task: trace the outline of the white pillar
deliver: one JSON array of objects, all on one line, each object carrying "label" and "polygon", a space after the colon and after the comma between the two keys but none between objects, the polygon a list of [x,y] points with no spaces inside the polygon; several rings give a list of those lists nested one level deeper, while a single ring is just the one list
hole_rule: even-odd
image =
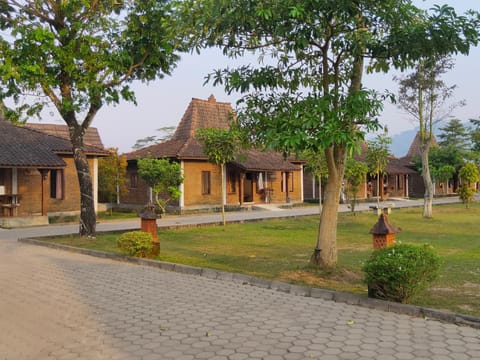
[{"label": "white pillar", "polygon": [[94,207],[96,213],[98,210],[98,159],[99,158],[95,157],[93,159],[93,189],[94,203]]},{"label": "white pillar", "polygon": [[[184,183],[183,181],[180,185],[180,191],[181,193],[179,201],[179,207],[182,208],[184,207],[184,202],[185,198],[184,196],[184,192],[185,186],[184,188]],[[184,161],[181,161],[180,164],[181,172],[181,174],[184,178]]]},{"label": "white pillar", "polygon": [[406,197],[409,197],[409,183],[408,178],[409,180],[409,176],[407,173],[405,183],[406,195],[405,193]]},{"label": "white pillar", "polygon": [[18,192],[18,185],[17,168],[12,168],[12,188],[11,193],[13,194],[17,194]]},{"label": "white pillar", "polygon": [[[303,175],[304,167],[302,163],[300,173],[300,178],[301,194],[301,202],[305,201],[304,200],[304,192]],[[293,179],[292,180],[293,182]]]},{"label": "white pillar", "polygon": [[226,205],[226,192],[227,194],[226,185],[226,177],[227,179],[226,170],[226,165],[224,164],[225,165],[221,165],[222,181],[222,204],[225,205]]}]

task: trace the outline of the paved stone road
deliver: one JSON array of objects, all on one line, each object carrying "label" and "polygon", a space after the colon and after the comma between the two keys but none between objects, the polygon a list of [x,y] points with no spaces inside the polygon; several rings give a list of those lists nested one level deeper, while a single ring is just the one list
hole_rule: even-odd
[{"label": "paved stone road", "polygon": [[395,359],[480,359],[480,330],[317,299],[297,296],[229,281],[216,280],[76,254],[4,240],[0,244],[0,360],[85,359],[155,359],[168,360],[196,359],[224,360],[259,359],[271,360],[306,359]]}]

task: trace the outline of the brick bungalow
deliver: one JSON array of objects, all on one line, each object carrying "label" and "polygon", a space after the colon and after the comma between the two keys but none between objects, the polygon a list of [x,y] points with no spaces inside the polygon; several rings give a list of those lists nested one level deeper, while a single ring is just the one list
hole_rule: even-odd
[{"label": "brick bungalow", "polygon": [[[409,188],[412,177],[415,180],[418,175],[417,171],[413,169],[410,160],[406,158],[397,158],[391,155],[388,160],[387,168],[384,176],[380,178],[379,194],[382,199],[393,197],[407,198],[412,195]],[[377,196],[377,191],[376,176],[366,175],[364,183],[359,188],[357,195],[357,199],[365,199],[372,198]],[[318,182],[311,174],[305,172],[303,177],[304,181],[304,187],[305,191],[304,198],[308,200],[318,199],[319,195],[321,189]],[[366,162],[367,143],[365,142],[360,145],[360,153],[353,155],[356,161]]]},{"label": "brick bungalow", "polygon": [[[0,119],[0,227],[26,226],[42,224],[48,224],[48,217],[63,214],[79,214],[80,193],[73,156],[71,143],[68,139],[68,130],[67,126],[39,124],[15,125]],[[97,193],[97,158],[109,154],[103,148],[97,130],[92,128],[88,132],[87,138],[97,146],[89,145],[85,147],[92,176],[95,197]],[[50,134],[54,132],[56,136]]]},{"label": "brick bungalow", "polygon": [[[420,139],[420,135],[418,131],[412,142],[406,155],[402,160],[407,163],[413,169],[415,165],[414,164],[415,159],[421,158]],[[425,188],[422,176],[418,171],[414,171],[416,172],[410,177],[410,196],[415,197],[423,197],[425,193]],[[434,183],[434,195],[447,195],[454,194],[458,185],[453,179],[449,179],[445,185],[446,188],[444,188],[444,184],[438,183]],[[432,147],[437,147],[439,146],[435,136],[434,136],[432,140]]]},{"label": "brick bungalow", "polygon": [[219,166],[209,163],[203,151],[201,143],[195,138],[196,130],[204,128],[215,128],[228,129],[230,122],[234,115],[230,103],[217,102],[213,95],[207,100],[193,98],[185,112],[174,134],[170,140],[135,151],[127,154],[128,163],[127,174],[129,193],[121,199],[122,205],[133,206],[143,206],[148,202],[149,196],[148,186],[139,178],[137,171],[137,159],[150,155],[156,158],[166,158],[180,163],[184,176],[184,182],[181,188],[182,195],[178,203],[172,205],[181,211],[191,208],[205,208],[219,206],[221,202],[222,185],[226,190],[226,205],[233,206],[239,206],[271,202],[271,203],[302,202],[303,196],[302,161],[285,160],[280,153],[251,150],[239,155],[238,159],[226,165],[226,184],[221,184],[221,170]]}]

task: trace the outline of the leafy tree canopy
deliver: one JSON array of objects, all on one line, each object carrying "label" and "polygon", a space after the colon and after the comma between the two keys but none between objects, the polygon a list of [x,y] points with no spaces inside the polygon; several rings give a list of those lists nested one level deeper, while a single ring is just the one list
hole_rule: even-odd
[{"label": "leafy tree canopy", "polygon": [[104,0],[73,0],[65,1],[53,0],[33,1],[5,0],[0,2],[0,108],[11,121],[22,121],[35,114],[39,114],[46,104],[53,105],[68,126],[80,188],[80,235],[94,237],[96,224],[93,189],[88,162],[84,151],[83,136],[103,104],[116,104],[123,100],[135,102],[135,95],[131,87],[133,80],[152,81],[170,73],[179,59],[178,53],[186,49],[183,40],[172,27],[175,23],[173,16],[176,10],[173,2],[166,0],[120,1]]},{"label": "leafy tree canopy", "polygon": [[180,186],[183,182],[183,175],[179,164],[175,162],[171,162],[167,159],[159,159],[148,156],[137,160],[138,174],[151,188],[155,196],[155,199],[162,213],[164,213],[166,209],[166,205],[171,201],[179,199],[181,195]]},{"label": "leafy tree canopy", "polygon": [[98,177],[99,197],[102,197],[112,204],[115,198],[118,198],[121,194],[125,194],[128,190],[126,186],[126,181],[127,159],[125,155],[118,155],[118,148],[111,148],[109,156],[99,159],[98,164]]},{"label": "leafy tree canopy", "polygon": [[238,120],[254,144],[288,153],[299,153],[308,149],[316,154],[324,151],[329,173],[319,231],[318,242],[311,262],[328,266],[336,264],[336,228],[339,199],[347,155],[364,136],[365,132],[379,129],[377,117],[382,107],[382,96],[362,86],[362,78],[366,60],[370,71],[386,71],[392,67],[404,69],[414,64],[416,60],[427,56],[469,52],[470,45],[478,43],[480,18],[477,13],[471,12],[459,17],[451,7],[436,7],[429,13],[416,8],[410,0],[364,0],[360,1],[278,0],[253,2],[249,0],[214,0],[186,1],[183,8],[186,14],[184,20],[188,27],[194,26],[197,30],[191,40],[198,46],[220,46],[228,57],[237,58],[250,51],[258,56],[258,64],[216,70],[206,80],[225,87],[227,92],[237,91],[244,94],[239,104]]},{"label": "leafy tree canopy", "polygon": [[38,112],[46,102],[50,100],[64,118],[70,113],[83,114],[86,127],[92,118],[103,103],[114,104],[122,100],[135,101],[135,96],[129,85],[135,80],[150,81],[169,73],[179,58],[177,52],[182,48],[169,29],[168,17],[171,10],[165,1],[148,0],[142,1],[87,1],[83,0],[63,1],[23,1],[9,0],[2,2],[3,10],[0,16],[0,26],[4,33],[0,37],[0,48],[2,55],[0,66],[0,74],[3,85],[0,95],[2,99],[10,98],[19,103],[23,95],[32,94],[37,101],[28,106],[28,115]]},{"label": "leafy tree canopy", "polygon": [[239,151],[244,147],[241,135],[238,131],[231,129],[210,128],[198,129],[195,135],[203,145],[203,151],[209,159],[209,161],[217,165],[224,165],[236,159],[239,155]]}]

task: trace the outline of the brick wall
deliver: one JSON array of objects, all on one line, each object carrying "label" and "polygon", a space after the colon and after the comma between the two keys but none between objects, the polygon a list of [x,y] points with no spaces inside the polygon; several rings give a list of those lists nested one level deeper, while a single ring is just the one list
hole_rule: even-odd
[{"label": "brick wall", "polygon": [[[63,160],[67,163],[67,167],[63,169],[63,197],[60,199],[54,199],[50,197],[50,190],[51,174],[49,171],[45,186],[47,205],[47,213],[64,212],[80,212],[80,192],[75,164],[72,157],[64,157]],[[18,209],[18,216],[24,216],[41,215],[42,189],[42,176],[37,168],[29,169],[18,169],[17,177],[18,181],[18,192],[20,199],[20,205]],[[94,159],[88,158],[91,175],[94,176]]]}]

